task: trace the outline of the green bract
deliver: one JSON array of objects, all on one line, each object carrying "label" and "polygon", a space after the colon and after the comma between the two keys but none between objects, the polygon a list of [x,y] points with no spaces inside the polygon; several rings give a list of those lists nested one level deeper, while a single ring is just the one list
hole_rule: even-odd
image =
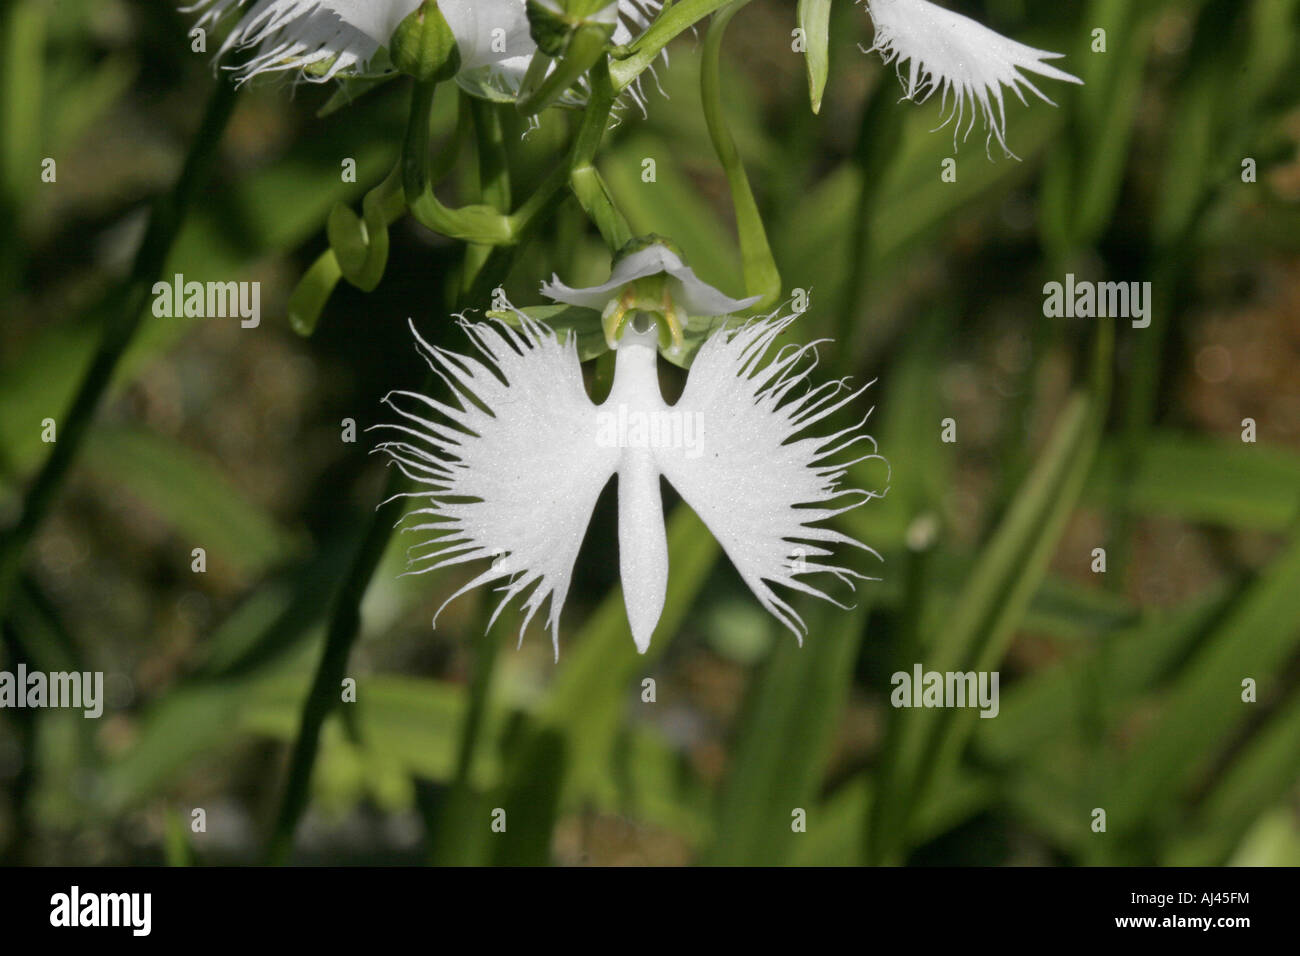
[{"label": "green bract", "polygon": [[446,80],[456,75],[460,68],[461,58],[456,39],[436,0],[424,0],[420,7],[403,19],[391,39],[390,48],[393,64],[401,71],[422,80]]}]

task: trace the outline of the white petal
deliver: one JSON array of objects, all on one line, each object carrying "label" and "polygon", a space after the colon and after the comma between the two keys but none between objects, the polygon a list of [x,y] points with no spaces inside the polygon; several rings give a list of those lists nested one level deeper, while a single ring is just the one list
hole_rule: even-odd
[{"label": "white petal", "polygon": [[[231,11],[246,10],[220,51],[256,49],[252,57],[235,71],[241,81],[262,73],[302,70],[317,63],[330,63],[324,74],[304,77],[316,82],[367,69],[380,49],[387,45],[400,22],[418,7],[421,0],[197,0],[182,11],[203,11],[198,24],[209,28]],[[536,48],[526,16],[526,0],[440,0],[440,9],[457,40],[462,63],[456,81],[471,95],[498,100],[514,100]],[[628,43],[642,32],[662,6],[660,0],[623,0],[610,6],[609,17],[616,18],[615,43]],[[577,89],[562,96],[561,103],[576,107],[584,104],[587,94]],[[638,85],[628,93],[639,103],[644,103]]]},{"label": "white petal", "polygon": [[364,69],[401,20],[419,5],[420,0],[256,0],[250,5],[247,0],[203,0],[183,10],[203,10],[199,25],[210,27],[232,10],[248,8],[221,48],[221,54],[237,49],[257,48],[254,56],[235,71],[241,81],[261,73],[302,69],[320,62],[333,61],[324,75],[310,79],[321,81],[342,73]]},{"label": "white petal", "polygon": [[758,302],[761,296],[754,296],[741,299],[734,299],[725,295],[715,288],[699,279],[692,269],[678,260],[675,266],[670,265],[667,271],[674,279],[674,300],[683,307],[689,315],[702,316],[717,316],[734,314]]},{"label": "white petal", "polygon": [[440,9],[456,38],[461,60],[461,69],[467,71],[517,57],[530,56],[535,49],[526,14],[526,0],[441,0]]},{"label": "white petal", "polygon": [[697,354],[675,412],[699,416],[703,433],[696,450],[683,446],[658,448],[657,457],[664,475],[711,530],[751,590],[767,610],[800,637],[806,628],[798,615],[769,585],[773,583],[832,601],[825,593],[799,580],[802,575],[826,571],[847,583],[863,574],[816,560],[833,554],[827,546],[841,543],[872,551],[857,540],[818,523],[865,503],[879,493],[840,487],[849,462],[833,460],[851,446],[864,446],[858,460],[876,458],[874,441],[858,426],[824,437],[796,437],[863,393],[835,380],[812,389],[807,382],[816,358],[812,346],[782,348],[764,364],[769,349],[794,318],[772,318],[713,333]]},{"label": "white petal", "polygon": [[596,409],[585,392],[574,340],[559,342],[551,331],[523,317],[521,330],[498,323],[461,323],[485,361],[435,348],[416,336],[420,353],[455,393],[454,405],[412,393],[396,392],[386,400],[401,417],[396,423],[380,426],[393,437],[378,448],[422,487],[408,496],[424,503],[405,518],[408,530],[430,532],[431,539],[411,549],[411,574],[479,559],[492,559],[490,566],[447,600],[488,582],[507,579],[498,613],[512,598],[529,590],[520,635],[545,599],[551,599],[547,621],[558,654],[558,624],[577,554],[597,498],[618,464],[619,450],[596,442]]},{"label": "white petal", "polygon": [[[319,61],[335,58],[326,78],[355,69],[365,69],[377,51],[387,45],[400,22],[418,7],[421,0],[255,0],[228,38],[221,51],[258,47],[253,59],[239,68],[239,76],[246,78],[262,72],[301,69]],[[462,71],[471,71],[515,57],[530,56],[535,49],[526,17],[526,0],[441,0],[440,9],[458,42]],[[199,24],[213,23],[229,11],[246,6],[249,0],[203,0],[189,9],[205,9]]]},{"label": "white petal", "polygon": [[[871,50],[879,52],[886,63],[895,62],[908,97],[922,103],[938,89],[949,112],[941,126],[954,121],[954,149],[969,105],[971,114],[963,140],[973,127],[978,105],[991,139],[996,138],[1008,156],[1013,156],[1005,141],[1005,105],[1001,86],[1008,86],[1023,103],[1027,103],[1020,86],[1027,88],[1048,104],[1053,102],[1019,71],[1023,69],[1053,79],[1081,84],[1080,79],[1042,61],[1063,55],[1039,50],[1007,38],[969,18],[924,0],[865,0],[875,27],[875,41]],[[910,62],[907,79],[903,79],[901,65]]]},{"label": "white petal", "polygon": [[759,300],[758,296],[742,299],[732,299],[698,278],[679,256],[662,244],[655,243],[622,258],[615,266],[608,281],[594,287],[574,288],[564,285],[556,274],[550,283],[543,283],[541,293],[557,302],[601,311],[627,284],[638,279],[665,273],[674,278],[673,289],[674,300],[692,315],[726,315],[739,311]]},{"label": "white petal", "polygon": [[[481,42],[475,56],[467,61],[465,57],[465,44],[462,40],[462,68],[456,79],[460,86],[473,96],[500,101],[513,101],[517,96],[536,49],[525,17],[519,30],[505,10],[500,18],[507,22],[504,54],[489,45],[485,56]],[[601,13],[616,23],[613,39],[614,44],[628,44],[643,32],[663,6],[661,0],[620,0]],[[589,88],[584,77],[574,88],[564,93],[558,101],[561,105],[578,108],[587,103]],[[447,0],[442,7],[459,39],[462,34],[450,16],[448,2],[477,8],[484,0]],[[645,108],[639,80],[624,93]],[[494,4],[515,5],[521,13],[526,9],[526,0],[489,0]],[[491,37],[491,27],[479,36]],[[479,23],[486,22],[489,18],[479,14]],[[552,62],[548,67],[548,74],[556,67]]]},{"label": "white petal", "polygon": [[418,7],[422,0],[319,0],[319,6],[324,9],[334,11],[343,22],[364,33],[378,44],[386,46],[401,21]]},{"label": "white petal", "polygon": [[[620,574],[630,628],[638,651],[645,654],[665,603],[668,572],[668,553],[658,467],[654,450],[648,444],[615,442],[623,446],[618,471],[618,527]],[[642,334],[630,328],[618,345],[614,380],[609,397],[601,406],[601,413],[617,421],[620,415],[644,423],[666,411],[657,377],[657,335],[653,329]]]}]

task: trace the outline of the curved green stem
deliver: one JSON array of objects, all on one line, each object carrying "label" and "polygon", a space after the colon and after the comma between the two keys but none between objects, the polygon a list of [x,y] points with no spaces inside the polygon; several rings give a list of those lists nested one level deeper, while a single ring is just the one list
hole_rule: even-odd
[{"label": "curved green stem", "polygon": [[411,214],[423,225],[446,236],[467,242],[493,245],[513,243],[516,239],[508,216],[491,206],[471,205],[455,209],[444,206],[434,195],[429,176],[429,138],[430,114],[437,81],[416,81],[413,88],[410,115],[401,161],[403,189]]},{"label": "curved green stem", "polygon": [[[499,107],[487,101],[473,98],[461,93],[461,107],[472,115],[478,164],[479,200],[499,210],[510,210],[512,192],[509,167]],[[489,245],[473,245],[466,251],[465,266],[462,278],[462,289],[467,291],[479,269],[485,264],[493,247]]]},{"label": "curved green stem", "polygon": [[291,294],[287,306],[289,324],[298,335],[309,336],[313,334],[323,310],[343,273],[333,248],[327,248],[315,261],[302,278]]},{"label": "curved green stem", "polygon": [[363,216],[359,217],[345,204],[337,204],[330,212],[326,227],[331,247],[342,275],[362,291],[372,291],[382,279],[386,266],[389,248],[388,227],[399,218],[406,208],[399,167],[395,167],[386,179],[365,195],[362,205]]},{"label": "curved green stem", "polygon": [[[386,268],[388,245],[387,229],[407,210],[402,167],[400,160],[387,178],[363,198],[363,218],[357,218],[346,206],[337,206],[331,213],[326,227],[331,247],[321,254],[304,275],[289,298],[288,315],[291,327],[300,335],[311,336],[323,310],[339,280],[344,277],[359,288],[369,292],[379,283]],[[441,181],[453,168],[471,126],[470,108],[462,100],[459,106],[456,127],[449,142],[438,152],[430,167],[428,179],[432,184]]]},{"label": "curved green stem", "polygon": [[428,170],[429,117],[436,82],[416,82],[413,91],[410,118],[401,163],[404,196],[413,217],[426,227],[449,237],[473,244],[496,246],[514,245],[523,239],[535,221],[554,208],[568,175],[563,168],[553,171],[532,196],[511,215],[490,205],[476,204],[453,209],[444,206],[433,193]]},{"label": "curved green stem", "polygon": [[734,206],[741,250],[746,291],[761,298],[755,307],[762,309],[772,306],[781,296],[781,279],[773,257],[759,210],[735,142],[726,124],[721,96],[720,73],[720,52],[726,28],[731,19],[750,0],[738,0],[713,18],[708,30],[704,46],[701,71],[701,97],[706,123],[716,152],[727,177]]},{"label": "curved green stem", "polygon": [[101,399],[108,388],[119,363],[142,324],[152,287],[161,273],[190,206],[209,176],[217,156],[217,148],[237,100],[237,89],[223,79],[217,83],[173,191],[158,200],[128,278],[114,298],[100,344],[67,413],[63,417],[51,453],[27,493],[18,523],[0,541],[0,608],[8,607],[8,597],[21,568],[27,547],[49,511],[88,432]]}]

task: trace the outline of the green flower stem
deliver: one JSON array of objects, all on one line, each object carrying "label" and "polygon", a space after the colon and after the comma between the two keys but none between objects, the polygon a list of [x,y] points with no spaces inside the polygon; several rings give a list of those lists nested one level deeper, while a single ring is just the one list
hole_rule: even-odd
[{"label": "green flower stem", "polygon": [[[353,241],[364,243],[367,251],[365,270],[348,276],[349,281],[368,291],[362,283],[368,280],[377,285],[386,266],[386,248],[382,261],[370,251],[369,235],[383,228],[385,248],[387,241],[386,231],[407,209],[402,174],[403,167],[400,160],[385,181],[369,192],[363,201],[363,212],[366,216],[363,233],[361,220],[351,216],[356,235]],[[339,280],[345,275],[331,236],[332,246],[321,254],[305,274],[291,295],[288,305],[290,325],[299,335],[312,335],[321,314]],[[430,168],[429,181],[438,184],[452,169],[471,128],[470,110],[461,99],[456,126],[451,139],[435,157]],[[338,229],[342,223],[332,222],[326,225]],[[336,212],[330,215],[346,219]],[[371,272],[377,267],[378,276]]]},{"label": "green flower stem", "polygon": [[611,69],[614,87],[617,92],[621,92],[636,81],[644,71],[651,66],[671,40],[717,10],[727,5],[733,0],[683,0],[662,13],[650,28],[625,49],[616,52],[616,59]]},{"label": "green flower stem", "polygon": [[287,307],[289,323],[295,332],[305,337],[313,334],[325,305],[343,274],[333,248],[327,248],[316,260],[304,275],[290,296]]},{"label": "green flower stem", "polygon": [[571,37],[567,49],[555,68],[535,89],[521,96],[517,103],[520,113],[526,116],[534,115],[557,101],[598,62],[604,60],[609,37],[606,29],[596,25],[588,24],[578,28]]},{"label": "green flower stem", "polygon": [[782,292],[781,279],[770,248],[763,221],[736,145],[725,120],[721,96],[720,73],[720,52],[726,28],[732,17],[750,1],[738,0],[714,17],[706,34],[701,71],[701,93],[704,115],[715,150],[729,182],[740,241],[746,290],[748,294],[762,296],[754,308],[765,309],[776,303]]},{"label": "green flower stem", "polygon": [[403,185],[406,199],[412,215],[423,225],[446,236],[467,242],[494,245],[512,244],[516,239],[509,216],[490,206],[472,205],[454,209],[444,206],[434,195],[430,179],[429,150],[430,114],[437,81],[416,81],[413,87],[410,115],[401,161]]},{"label": "green flower stem", "polygon": [[429,118],[436,82],[417,82],[413,88],[411,112],[401,163],[404,192],[411,214],[422,224],[439,233],[468,243],[495,246],[512,246],[527,236],[534,224],[552,211],[561,197],[560,192],[570,176],[564,167],[555,169],[532,196],[511,215],[490,205],[478,204],[451,209],[441,204],[433,194],[428,167]]},{"label": "green flower stem", "polygon": [[509,210],[512,205],[512,194],[505,138],[498,106],[490,102],[462,94],[462,103],[468,107],[472,119],[478,158],[480,200],[500,210]]},{"label": "green flower stem", "polygon": [[612,252],[619,250],[632,238],[632,231],[625,218],[615,205],[593,161],[607,127],[615,96],[607,58],[602,57],[590,70],[592,94],[570,155],[570,187],[584,210],[597,227]]},{"label": "green flower stem", "polygon": [[7,608],[9,596],[23,563],[26,549],[51,508],[91,426],[96,411],[121,360],[143,322],[151,290],[162,271],[191,204],[207,180],[216,160],[217,148],[237,100],[235,86],[223,80],[217,83],[174,188],[156,202],[146,234],[139,248],[128,279],[111,300],[102,339],[68,411],[60,422],[58,436],[50,455],[28,491],[18,523],[0,541],[0,608]]},{"label": "green flower stem", "polygon": [[402,499],[397,496],[407,489],[407,481],[398,469],[391,469],[380,500],[386,502],[376,509],[348,568],[332,606],[322,654],[303,708],[298,731],[291,755],[287,781],[268,847],[267,860],[272,866],[287,863],[292,849],[294,833],[308,802],[311,777],[319,747],[320,733],[325,720],[340,697],[342,683],[352,647],[360,630],[360,604],[401,514]]},{"label": "green flower stem", "polygon": [[[479,178],[479,200],[500,210],[510,210],[512,193],[507,155],[499,108],[496,104],[461,93],[461,109],[470,112],[474,126]],[[467,292],[475,276],[486,262],[493,247],[489,245],[472,245],[467,251],[461,286]]]},{"label": "green flower stem", "polygon": [[583,165],[573,170],[570,179],[571,189],[584,210],[595,225],[611,251],[616,252],[633,238],[631,229],[623,216],[614,205],[603,180],[593,165]]},{"label": "green flower stem", "polygon": [[360,219],[346,204],[338,204],[332,209],[327,222],[327,234],[339,268],[348,281],[363,291],[372,291],[381,281],[386,268],[389,246],[388,227],[406,211],[406,205],[400,167],[396,167],[386,179],[367,193],[363,200],[363,215]]},{"label": "green flower stem", "polygon": [[553,58],[538,48],[533,55],[519,89],[517,99],[533,96],[545,77]]},{"label": "green flower stem", "polygon": [[492,613],[490,604],[485,604],[478,614],[482,634],[474,641],[466,707],[461,722],[454,774],[437,818],[430,822],[430,861],[437,865],[465,865],[475,862],[472,857],[473,836],[467,820],[476,807],[479,798],[472,785],[471,775],[479,747],[482,741],[495,664],[502,637],[501,626],[490,630],[487,625]]},{"label": "green flower stem", "polygon": [[886,92],[886,84],[880,83],[863,105],[852,162],[858,173],[858,194],[849,241],[845,275],[835,328],[835,339],[846,354],[855,354],[852,342],[859,312],[867,293],[872,256],[873,223],[883,174],[896,151],[900,132],[902,111],[895,107],[893,96]]}]

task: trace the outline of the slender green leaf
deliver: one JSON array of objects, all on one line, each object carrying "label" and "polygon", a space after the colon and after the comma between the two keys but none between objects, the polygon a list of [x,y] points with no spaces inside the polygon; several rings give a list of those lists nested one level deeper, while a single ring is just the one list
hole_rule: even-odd
[{"label": "slender green leaf", "polygon": [[800,833],[794,826],[811,826],[808,816],[815,803],[846,701],[867,616],[865,594],[852,611],[818,607],[810,617],[809,633],[801,645],[784,634],[751,688],[718,810],[715,841],[706,860],[717,865],[768,865],[784,863]]},{"label": "slender green leaf", "polygon": [[820,112],[829,66],[829,25],[831,5],[830,0],[799,0],[797,11],[799,25],[803,32],[803,41],[805,45],[805,60],[808,79],[811,106],[814,113]]}]

